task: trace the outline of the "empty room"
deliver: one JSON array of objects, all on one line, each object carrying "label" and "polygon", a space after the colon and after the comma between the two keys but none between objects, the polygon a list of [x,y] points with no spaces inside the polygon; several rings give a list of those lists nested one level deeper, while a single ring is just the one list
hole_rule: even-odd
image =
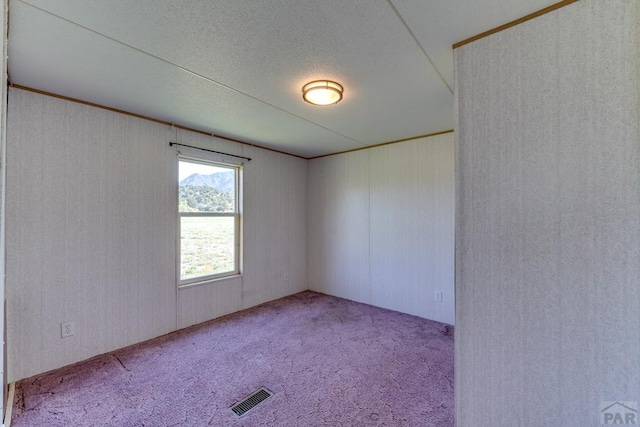
[{"label": "empty room", "polygon": [[635,0],[488,0],[258,1],[239,0],[3,0],[3,72],[5,80],[0,107],[0,253],[3,343],[2,364],[4,426],[588,426],[640,423],[640,3]]}]

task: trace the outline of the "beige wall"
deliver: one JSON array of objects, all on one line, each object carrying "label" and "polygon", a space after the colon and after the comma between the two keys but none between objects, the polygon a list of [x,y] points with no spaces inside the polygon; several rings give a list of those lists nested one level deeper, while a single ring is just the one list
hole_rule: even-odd
[{"label": "beige wall", "polygon": [[[437,136],[311,160],[309,172],[309,285],[312,290],[452,324],[454,320],[453,260],[454,256],[454,176],[453,135],[449,133]],[[434,302],[435,291],[443,292],[443,302]]]},{"label": "beige wall", "polygon": [[[7,284],[8,380],[20,379],[273,299],[306,289],[306,204],[307,168],[305,160],[183,131],[176,132],[172,127],[17,89],[10,90],[7,157]],[[242,278],[176,290],[176,225],[177,163],[175,150],[167,144],[176,138],[181,142],[254,158],[244,166],[244,268]],[[60,322],[75,321],[76,336],[60,339]]]},{"label": "beige wall", "polygon": [[458,112],[456,155],[457,208],[456,215],[456,420],[458,426],[600,426],[601,401],[640,401],[640,210],[640,31],[640,3],[635,0],[584,0],[455,50]]}]

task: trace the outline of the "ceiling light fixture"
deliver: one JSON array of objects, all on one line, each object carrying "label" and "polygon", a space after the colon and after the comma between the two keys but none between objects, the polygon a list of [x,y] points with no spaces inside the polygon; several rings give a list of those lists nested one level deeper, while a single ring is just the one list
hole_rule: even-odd
[{"label": "ceiling light fixture", "polygon": [[327,80],[318,80],[305,84],[302,89],[303,99],[307,102],[316,105],[322,105],[320,106],[336,104],[343,98],[343,86],[333,81]]}]

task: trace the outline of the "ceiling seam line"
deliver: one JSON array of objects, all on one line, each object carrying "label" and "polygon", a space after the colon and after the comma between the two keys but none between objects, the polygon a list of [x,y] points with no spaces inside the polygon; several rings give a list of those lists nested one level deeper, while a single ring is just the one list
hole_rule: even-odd
[{"label": "ceiling seam line", "polygon": [[248,94],[202,75],[155,55],[135,47],[73,21],[29,3],[24,0],[18,0],[23,4],[76,26],[97,35],[107,39],[152,58],[174,67],[206,81],[214,84],[222,88],[247,97],[284,113],[290,116],[306,122],[344,138],[366,147],[366,143],[342,134],[338,132],[326,127],[274,105]]},{"label": "ceiling seam line", "polygon": [[452,94],[454,94],[454,91],[448,83],[425,49],[415,35],[400,13],[391,0],[387,0],[387,2],[403,25],[415,42],[429,62],[441,80],[450,92]]}]

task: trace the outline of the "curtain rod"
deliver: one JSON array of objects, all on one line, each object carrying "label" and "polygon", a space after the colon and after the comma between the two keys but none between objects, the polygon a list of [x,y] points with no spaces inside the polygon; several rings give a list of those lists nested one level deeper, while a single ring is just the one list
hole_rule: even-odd
[{"label": "curtain rod", "polygon": [[200,150],[210,152],[227,156],[229,156],[242,159],[249,161],[253,160],[252,159],[247,157],[231,154],[221,152],[202,148],[183,144],[172,142],[169,143],[170,147],[171,146],[177,145],[175,146],[182,146],[186,147]]}]

